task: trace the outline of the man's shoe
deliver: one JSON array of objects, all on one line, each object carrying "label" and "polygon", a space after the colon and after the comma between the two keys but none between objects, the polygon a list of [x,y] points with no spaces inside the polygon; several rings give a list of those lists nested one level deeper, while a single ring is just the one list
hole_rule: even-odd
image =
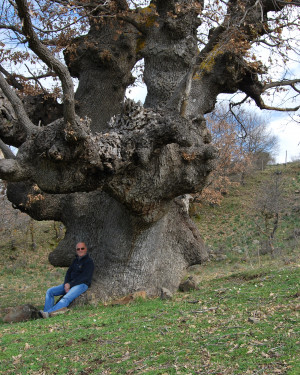
[{"label": "man's shoe", "polygon": [[38,313],[41,318],[45,318],[44,319],[49,317],[49,313],[47,312],[43,312],[45,311],[40,310]]}]

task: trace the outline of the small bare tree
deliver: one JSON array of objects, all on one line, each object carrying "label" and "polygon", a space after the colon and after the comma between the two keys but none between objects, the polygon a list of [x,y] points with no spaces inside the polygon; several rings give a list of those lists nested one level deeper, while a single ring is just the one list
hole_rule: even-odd
[{"label": "small bare tree", "polygon": [[255,222],[264,239],[261,243],[261,254],[266,254],[270,253],[274,257],[274,246],[275,234],[279,226],[280,214],[284,206],[283,185],[282,173],[280,171],[276,171],[266,180],[262,182],[254,198]]}]

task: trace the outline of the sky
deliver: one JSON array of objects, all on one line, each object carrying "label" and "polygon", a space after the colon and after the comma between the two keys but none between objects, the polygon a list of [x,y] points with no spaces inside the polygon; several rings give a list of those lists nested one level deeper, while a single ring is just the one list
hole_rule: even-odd
[{"label": "sky", "polygon": [[271,121],[269,127],[273,132],[274,134],[278,136],[280,148],[278,154],[276,157],[276,163],[283,163],[295,160],[296,156],[300,160],[300,117],[298,123],[292,120],[288,115],[280,116],[275,114],[271,117]]}]

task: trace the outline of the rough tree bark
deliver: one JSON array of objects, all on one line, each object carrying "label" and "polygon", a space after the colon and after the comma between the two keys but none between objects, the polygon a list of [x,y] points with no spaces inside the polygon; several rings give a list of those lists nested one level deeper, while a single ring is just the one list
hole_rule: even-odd
[{"label": "rough tree bark", "polygon": [[[181,203],[180,195],[201,191],[218,155],[212,146],[203,115],[213,110],[218,94],[243,90],[263,108],[260,96],[265,87],[258,81],[259,69],[243,60],[246,50],[240,46],[264,33],[266,29],[261,26],[269,11],[277,11],[286,6],[285,2],[269,1],[228,1],[228,11],[223,24],[211,30],[208,42],[202,50],[198,50],[197,29],[200,24],[203,1],[167,0],[153,0],[148,7],[130,10],[126,1],[99,1],[95,4],[77,3],[89,9],[89,33],[69,41],[64,53],[66,66],[50,56],[45,44],[38,40],[31,22],[27,2],[23,0],[15,0],[23,33],[30,47],[48,67],[61,78],[64,100],[62,105],[44,97],[41,111],[41,97],[32,97],[21,100],[11,88],[16,85],[12,76],[3,76],[0,72],[1,102],[0,138],[6,143],[18,147],[18,155],[2,160],[0,164],[0,177],[9,181],[8,197],[15,207],[27,213],[35,219],[62,221],[66,227],[66,236],[48,258],[54,266],[68,266],[73,258],[75,244],[79,241],[86,242],[96,265],[94,281],[89,293],[102,300],[124,295],[142,289],[152,296],[159,295],[163,287],[175,292],[186,268],[207,259],[205,247],[196,228]],[[148,91],[144,107],[124,99],[125,90],[133,81],[132,68],[142,57],[145,62],[144,78]],[[73,100],[71,76],[78,78],[79,85]]]}]

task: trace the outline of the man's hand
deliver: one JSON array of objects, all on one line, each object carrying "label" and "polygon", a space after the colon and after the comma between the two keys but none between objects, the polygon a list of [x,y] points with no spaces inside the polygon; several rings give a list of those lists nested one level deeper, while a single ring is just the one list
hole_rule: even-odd
[{"label": "man's hand", "polygon": [[68,293],[70,289],[70,285],[71,284],[67,283],[64,285],[64,289],[66,293]]}]

